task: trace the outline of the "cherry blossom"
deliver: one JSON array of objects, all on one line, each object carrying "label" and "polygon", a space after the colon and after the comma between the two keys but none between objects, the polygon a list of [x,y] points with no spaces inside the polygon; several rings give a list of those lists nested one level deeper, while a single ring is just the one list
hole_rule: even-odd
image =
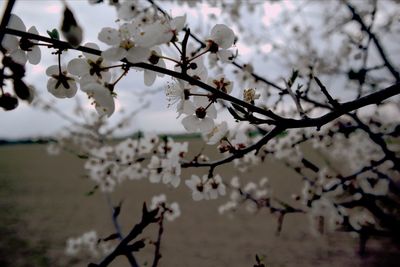
[{"label": "cherry blossom", "polygon": [[115,109],[114,97],[113,97],[112,93],[109,88],[108,88],[104,85],[96,82],[92,82],[85,85],[81,88],[81,90],[88,94],[89,99],[93,99],[93,103],[96,109],[100,116],[106,115],[108,117],[112,115]]},{"label": "cherry blossom", "polygon": [[135,0],[131,0],[129,1],[125,1],[121,3],[117,9],[118,13],[118,18],[129,21],[135,17],[140,14],[139,3],[140,2]]},{"label": "cherry blossom", "polygon": [[226,121],[223,121],[223,122],[215,126],[209,133],[203,134],[203,138],[209,145],[213,145],[219,142],[227,135],[228,131],[228,126]]},{"label": "cherry blossom", "polygon": [[168,106],[172,106],[172,105],[176,104],[176,109],[178,113],[178,117],[183,114],[190,115],[194,113],[195,112],[195,108],[193,102],[189,100],[191,86],[187,85],[189,83],[179,80],[172,84],[173,85],[168,85],[165,91],[166,96],[169,103]]},{"label": "cherry blossom", "polygon": [[219,47],[223,49],[227,49],[231,47],[234,43],[235,37],[234,32],[227,26],[223,24],[216,24],[212,29],[210,35],[208,39],[209,42],[215,43]]},{"label": "cherry blossom", "polygon": [[[12,59],[16,62],[20,64],[25,65],[28,60],[31,64],[35,65],[39,64],[41,57],[41,51],[39,47],[35,43],[30,40],[26,38],[18,38],[14,36],[6,34],[3,40],[1,45],[6,49]],[[22,20],[15,14],[11,14],[8,26],[10,28],[26,32],[26,27]],[[39,33],[34,25],[28,29],[28,33],[39,34]]]},{"label": "cherry blossom", "polygon": [[220,175],[218,174],[212,178],[208,180],[209,189],[208,192],[210,199],[215,199],[219,197],[217,196],[224,196],[226,193],[226,188],[224,184]]},{"label": "cherry blossom", "polygon": [[174,202],[169,205],[168,210],[165,214],[165,218],[169,221],[173,221],[181,215],[181,212],[179,204],[176,202]]},{"label": "cherry blossom", "polygon": [[156,209],[160,204],[165,204],[166,202],[166,195],[164,194],[159,194],[161,195],[156,195],[152,197],[151,202],[151,204],[149,208],[152,210]]},{"label": "cherry blossom", "polygon": [[149,47],[166,43],[173,42],[177,41],[177,34],[183,29],[186,22],[186,15],[182,16],[179,16],[172,19],[166,19],[162,21],[157,21],[154,23],[143,27],[140,36],[142,37],[138,40],[138,44]]},{"label": "cherry blossom", "polygon": [[98,35],[98,39],[106,44],[113,45],[113,47],[107,49],[102,52],[102,57],[107,60],[112,61],[119,61],[125,58],[131,63],[136,63],[144,61],[150,57],[151,53],[148,47],[152,46],[142,42],[145,45],[141,46],[135,43],[135,39],[139,39],[142,38],[134,27],[128,23],[124,23],[118,30],[111,28],[107,27],[102,29]]},{"label": "cherry blossom", "polygon": [[175,188],[179,186],[180,182],[181,169],[181,165],[179,159],[179,157],[175,156],[170,156],[169,158],[165,159],[163,159],[161,164],[163,169],[162,180],[164,184],[170,184]]},{"label": "cherry blossom", "polygon": [[215,78],[209,78],[208,80],[208,84],[209,84],[218,90],[219,90],[227,94],[229,94],[232,92],[233,86],[233,82],[229,80],[224,75],[220,74],[222,75],[219,75]]},{"label": "cherry blossom", "polygon": [[213,129],[214,125],[214,121],[217,117],[217,112],[215,106],[209,101],[207,97],[199,96],[193,96],[193,100],[194,98],[195,114],[189,115],[182,119],[182,123],[186,130],[190,132],[197,132],[208,133]]},{"label": "cherry blossom", "polygon": [[47,68],[46,73],[50,77],[47,84],[47,88],[49,92],[53,95],[58,98],[71,98],[76,95],[77,90],[77,86],[74,78],[70,76],[64,66],[59,67],[58,65],[53,65]]},{"label": "cherry blossom", "polygon": [[223,62],[229,62],[233,60],[235,56],[233,51],[227,49],[231,48],[234,43],[235,39],[234,32],[230,28],[223,24],[217,24],[212,28],[210,36],[207,41],[208,41],[208,48],[211,53],[211,55],[215,55],[217,59],[221,60]]},{"label": "cherry blossom", "polygon": [[246,102],[250,103],[254,103],[255,100],[260,98],[260,94],[257,94],[255,89],[253,88],[247,88],[249,89],[244,89],[243,94],[243,100]]},{"label": "cherry blossom", "polygon": [[[98,56],[87,53],[83,53],[84,58],[77,58],[73,59],[69,62],[67,66],[67,70],[72,74],[77,76],[82,77],[81,82],[81,86],[83,86],[91,81],[99,80],[100,81],[107,82],[111,79],[111,74],[107,67],[111,65],[102,59],[104,58]],[[93,43],[87,43],[83,46],[99,50],[98,44]]]},{"label": "cherry blossom", "polygon": [[210,189],[204,185],[206,184],[206,183],[208,179],[207,175],[202,176],[202,178],[196,175],[192,175],[190,179],[191,180],[186,180],[185,183],[192,191],[192,197],[194,201],[206,200],[209,199],[209,195],[207,189]]}]

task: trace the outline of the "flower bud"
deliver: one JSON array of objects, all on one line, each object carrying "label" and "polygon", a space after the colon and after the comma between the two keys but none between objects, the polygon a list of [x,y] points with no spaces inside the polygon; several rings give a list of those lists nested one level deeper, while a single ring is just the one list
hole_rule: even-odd
[{"label": "flower bud", "polygon": [[82,29],[77,23],[71,10],[66,6],[65,5],[64,15],[62,23],[61,30],[68,43],[73,47],[78,47],[82,41],[83,37],[83,33]]},{"label": "flower bud", "polygon": [[4,110],[9,111],[15,109],[18,105],[18,100],[17,98],[12,96],[8,93],[4,93],[4,94],[0,96],[0,108],[1,106]]}]

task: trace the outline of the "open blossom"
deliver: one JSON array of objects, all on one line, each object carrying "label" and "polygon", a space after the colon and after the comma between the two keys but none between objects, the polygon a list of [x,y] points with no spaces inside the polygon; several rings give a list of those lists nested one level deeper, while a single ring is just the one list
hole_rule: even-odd
[{"label": "open blossom", "polygon": [[191,86],[186,82],[181,80],[177,80],[176,83],[171,84],[173,85],[168,85],[165,91],[166,96],[169,103],[168,102],[168,107],[173,105],[176,104],[176,109],[178,113],[178,117],[179,117],[183,114],[190,115],[194,113],[195,112],[195,108],[193,102],[189,100]]},{"label": "open blossom", "polygon": [[119,5],[117,10],[118,14],[118,18],[129,21],[130,20],[137,16],[140,12],[139,1],[133,0],[129,0],[131,1],[125,1]]},{"label": "open blossom", "polygon": [[178,155],[174,155],[170,157],[162,160],[161,165],[162,163],[162,180],[164,184],[170,184],[175,188],[179,186],[181,178],[180,179],[181,171],[181,166]]},{"label": "open blossom", "polygon": [[[95,55],[83,52],[84,58],[77,58],[73,59],[69,62],[67,66],[67,70],[72,74],[77,76],[82,77],[81,82],[81,86],[83,86],[90,81],[94,81],[98,80],[106,82],[110,81],[111,75],[107,67],[110,66],[102,57]],[[99,50],[98,44],[92,43],[86,43],[85,46],[91,48]]]},{"label": "open blossom", "polygon": [[257,94],[255,89],[254,88],[250,88],[248,89],[244,89],[243,94],[243,99],[244,101],[249,103],[253,103],[255,100],[260,98],[260,94]]},{"label": "open blossom", "polygon": [[102,84],[96,82],[92,82],[87,84],[80,89],[85,92],[86,92],[89,98],[93,100],[93,104],[95,105],[96,110],[99,114],[101,116],[105,115],[109,117],[114,113],[115,107],[114,98],[111,91],[106,87]]},{"label": "open blossom", "polygon": [[228,129],[227,122],[223,121],[223,122],[215,126],[209,133],[203,134],[203,138],[209,145],[213,145],[217,143],[227,135],[228,131]]},{"label": "open blossom", "polygon": [[181,214],[181,212],[179,204],[176,202],[174,202],[170,204],[168,208],[169,210],[165,213],[165,217],[168,221],[172,221],[179,217]]},{"label": "open blossom", "polygon": [[70,256],[74,256],[79,253],[80,250],[82,246],[82,238],[80,237],[76,238],[68,238],[66,242],[66,245],[65,254]]},{"label": "open blossom", "polygon": [[[74,78],[69,75],[64,66],[60,67],[60,69],[58,65],[53,65],[47,68],[46,73],[50,77],[47,84],[47,88],[49,92],[58,98],[70,98],[76,95],[77,90],[77,86]],[[61,68],[61,73],[60,71]]]},{"label": "open blossom", "polygon": [[136,63],[144,61],[150,57],[151,53],[147,45],[138,45],[135,41],[136,38],[140,38],[135,27],[131,24],[125,22],[118,30],[108,27],[103,28],[98,35],[98,39],[103,42],[107,44],[112,46],[102,52],[102,57],[110,61],[119,61],[125,58],[131,63]]},{"label": "open blossom", "polygon": [[152,210],[156,209],[159,205],[167,203],[166,202],[166,196],[165,194],[161,194],[159,195],[153,196],[151,202],[150,209]]},{"label": "open blossom", "polygon": [[166,209],[164,214],[165,218],[169,221],[172,221],[179,217],[181,214],[180,208],[178,203],[176,202],[171,203],[167,203],[167,200],[165,194],[162,194],[154,196],[153,197],[151,201],[150,209],[154,210],[160,206],[162,206]]},{"label": "open blossom", "polygon": [[224,196],[226,193],[226,188],[222,180],[221,176],[217,174],[212,178],[208,180],[208,186],[209,188],[208,193],[210,197],[210,199],[215,199],[219,197],[217,196]]},{"label": "open blossom", "polygon": [[166,43],[173,42],[177,41],[177,34],[183,29],[186,22],[186,15],[182,16],[179,16],[172,19],[167,18],[161,21],[157,21],[152,24],[147,25],[143,27],[140,34],[141,38],[137,40],[139,45],[149,47]]},{"label": "open blossom", "polygon": [[209,199],[209,195],[205,186],[206,183],[208,179],[207,175],[202,176],[202,178],[196,175],[192,175],[190,180],[186,180],[185,183],[192,191],[192,197],[194,201],[204,200],[205,199]]},{"label": "open blossom", "polygon": [[235,56],[234,52],[228,49],[234,44],[235,38],[234,32],[230,28],[223,24],[217,24],[212,28],[211,33],[208,39],[208,48],[212,55],[215,55],[219,59],[224,62],[229,62],[233,60]]},{"label": "open blossom", "polygon": [[[24,66],[28,60],[31,64],[35,65],[39,63],[41,58],[41,51],[39,47],[35,43],[30,40],[26,38],[22,38],[18,39],[17,37],[7,34],[6,33],[3,40],[1,45],[5,48],[7,52],[14,61]],[[15,14],[11,14],[8,26],[10,28],[25,32],[26,31],[26,27],[22,20]],[[28,29],[28,33],[39,34],[35,26],[33,26]]]},{"label": "open blossom", "polygon": [[207,97],[199,96],[193,96],[195,108],[194,114],[186,116],[182,121],[182,123],[186,130],[190,132],[196,132],[207,133],[213,130],[214,124],[214,120],[217,116],[217,112],[215,106],[209,101]]},{"label": "open blossom", "polygon": [[230,94],[233,88],[233,82],[229,80],[224,76],[226,75],[219,75],[215,78],[209,78],[208,80],[208,84],[209,84],[218,90],[223,92],[227,94]]}]

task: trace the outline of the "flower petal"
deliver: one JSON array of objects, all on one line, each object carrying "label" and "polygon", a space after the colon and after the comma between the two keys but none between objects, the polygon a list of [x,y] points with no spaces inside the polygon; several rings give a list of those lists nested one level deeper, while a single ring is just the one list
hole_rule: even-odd
[{"label": "flower petal", "polygon": [[196,132],[199,128],[198,123],[199,125],[199,119],[194,115],[190,115],[184,118],[183,118],[181,122],[185,129],[189,132]]},{"label": "flower petal", "polygon": [[14,36],[7,34],[3,37],[2,45],[6,50],[10,52],[18,48],[19,44],[19,39]]},{"label": "flower petal", "polygon": [[150,50],[148,48],[140,47],[133,47],[131,48],[130,48],[126,56],[126,58],[129,62],[133,63],[137,63],[142,62],[149,58],[151,54]]},{"label": "flower petal", "polygon": [[119,61],[126,57],[127,53],[128,52],[124,49],[119,47],[112,47],[102,52],[102,57],[107,60],[112,61]]},{"label": "flower petal", "polygon": [[77,58],[73,59],[68,63],[67,68],[68,72],[69,72],[74,75],[81,76],[81,77],[89,73],[89,69],[90,67],[86,59],[80,58]]},{"label": "flower petal", "polygon": [[198,129],[203,133],[208,133],[212,131],[214,127],[214,123],[213,119],[212,119],[208,117],[203,118],[205,119],[201,119],[199,124],[198,125]]},{"label": "flower petal", "polygon": [[212,29],[210,39],[220,46],[221,48],[226,49],[230,48],[233,45],[235,37],[234,32],[227,26],[223,24],[216,24]]},{"label": "flower petal", "polygon": [[98,35],[98,39],[102,42],[103,42],[109,45],[116,45],[120,43],[121,39],[119,31],[113,28],[107,27],[103,28],[102,29]]},{"label": "flower petal", "polygon": [[8,25],[9,28],[21,31],[26,32],[26,27],[21,18],[14,14],[11,14]]},{"label": "flower petal", "polygon": [[50,76],[55,75],[59,73],[59,70],[58,65],[51,65],[53,66],[49,66],[46,70],[46,75]]},{"label": "flower petal", "polygon": [[10,55],[13,60],[17,63],[22,64],[20,65],[25,65],[27,61],[27,57],[25,52],[24,51],[20,49],[15,49]]},{"label": "flower petal", "polygon": [[28,51],[27,54],[28,61],[32,64],[35,65],[39,64],[41,59],[41,51],[39,47],[37,46],[33,46],[31,51]]},{"label": "flower petal", "polygon": [[157,76],[156,72],[148,70],[144,70],[144,82],[146,86],[150,86],[153,85],[156,79],[156,75]]}]

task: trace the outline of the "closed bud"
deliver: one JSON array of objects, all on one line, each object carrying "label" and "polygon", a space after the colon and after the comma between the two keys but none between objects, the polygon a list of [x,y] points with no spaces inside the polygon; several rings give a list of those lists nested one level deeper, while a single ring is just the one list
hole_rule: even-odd
[{"label": "closed bud", "polygon": [[4,93],[1,97],[0,95],[0,108],[1,106],[4,110],[9,111],[15,109],[18,105],[18,100],[17,98],[12,96],[8,93]]},{"label": "closed bud", "polygon": [[15,93],[18,97],[19,98],[23,100],[28,100],[32,98],[31,90],[30,89],[25,83],[25,82],[20,79],[15,79],[13,83],[14,87],[14,91]]},{"label": "closed bud", "polygon": [[77,23],[71,10],[66,6],[65,5],[64,15],[62,23],[61,30],[68,43],[73,47],[78,47],[82,41],[83,37],[83,33],[82,29]]}]

